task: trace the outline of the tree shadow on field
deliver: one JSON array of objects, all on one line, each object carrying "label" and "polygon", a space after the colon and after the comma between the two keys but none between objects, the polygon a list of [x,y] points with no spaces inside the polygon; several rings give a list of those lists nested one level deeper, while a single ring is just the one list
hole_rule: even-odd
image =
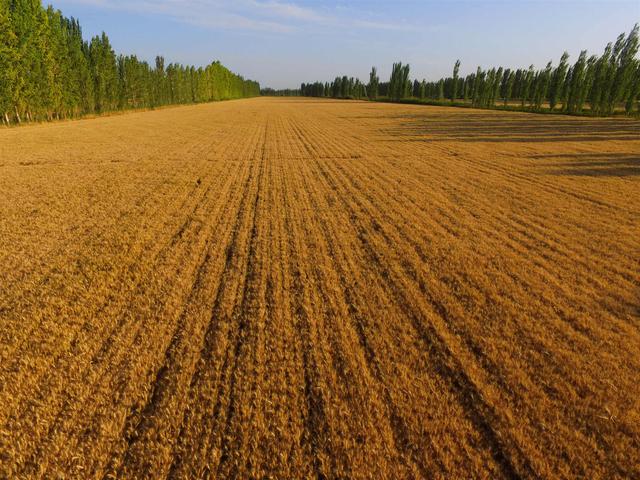
[{"label": "tree shadow on field", "polygon": [[572,161],[545,164],[549,169],[548,173],[553,175],[584,176],[596,177],[603,176],[616,176],[621,177],[636,176],[640,176],[640,155],[621,153],[592,154],[588,153],[584,154],[539,155],[535,155],[528,158],[574,158],[578,161],[570,162]]},{"label": "tree shadow on field", "polygon": [[385,134],[400,138],[397,141],[418,141],[423,142],[446,141],[473,142],[554,142],[581,141],[599,141],[616,140],[621,141],[640,140],[640,122],[632,119],[614,119],[610,118],[594,119],[573,118],[554,115],[549,116],[498,112],[486,113],[466,111],[464,115],[458,113],[445,115],[441,114],[417,114],[390,116],[384,118],[400,120],[400,124],[384,129]]}]

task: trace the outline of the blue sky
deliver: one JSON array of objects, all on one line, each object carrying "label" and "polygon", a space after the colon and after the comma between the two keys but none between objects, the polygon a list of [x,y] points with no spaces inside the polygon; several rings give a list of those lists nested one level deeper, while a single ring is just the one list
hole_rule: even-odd
[{"label": "blue sky", "polygon": [[67,16],[79,17],[86,37],[106,30],[117,53],[132,53],[150,61],[158,54],[164,55],[167,62],[202,65],[217,59],[237,73],[275,88],[296,87],[302,82],[333,79],[337,74],[359,77],[365,81],[372,65],[376,65],[385,81],[395,60],[411,63],[412,78],[436,79],[449,74],[456,59],[461,59],[463,75],[479,66],[527,67],[530,63],[542,68],[550,59],[556,61],[565,49],[574,60],[581,49],[597,54],[621,32],[628,32],[640,18],[640,0],[573,1],[511,0],[492,1],[470,0],[399,0],[395,1],[285,0],[47,0]]}]

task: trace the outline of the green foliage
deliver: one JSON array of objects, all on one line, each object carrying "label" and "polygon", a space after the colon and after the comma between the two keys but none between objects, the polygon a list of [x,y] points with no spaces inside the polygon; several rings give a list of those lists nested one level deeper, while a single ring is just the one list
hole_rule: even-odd
[{"label": "green foliage", "polygon": [[550,82],[549,93],[549,99],[550,109],[554,110],[560,99],[564,90],[565,81],[567,73],[569,54],[565,51],[561,57],[558,67],[553,71]]},{"label": "green foliage", "polygon": [[636,59],[635,64],[635,71],[631,77],[629,90],[625,104],[625,113],[628,115],[632,114],[634,107],[637,103],[638,99],[640,96],[640,61]]},{"label": "green foliage", "polygon": [[368,94],[369,100],[374,100],[377,98],[379,91],[379,78],[377,74],[377,70],[375,65],[370,72],[369,83],[367,87]]},{"label": "green foliage", "polygon": [[617,103],[621,101],[625,101],[629,96],[637,87],[634,81],[637,83],[636,70],[637,62],[635,59],[639,46],[639,26],[636,24],[618,51],[614,50],[615,59],[614,57],[615,72],[612,87],[608,93],[608,100],[606,113],[612,113]]},{"label": "green foliage", "polygon": [[442,78],[438,83],[438,100],[442,101],[443,99],[444,101],[444,81]]},{"label": "green foliage", "polygon": [[580,96],[581,90],[581,86],[585,80],[586,61],[587,62],[586,56],[587,52],[582,50],[576,63],[572,68],[570,81],[567,101],[565,109],[568,113],[578,113],[582,110],[583,102]]},{"label": "green foliage", "polygon": [[83,40],[79,21],[65,17],[52,7],[43,8],[40,0],[0,0],[0,121],[5,123],[78,116],[84,114],[132,108],[146,108],[172,104],[198,102],[255,96],[260,94],[260,85],[234,74],[217,61],[204,68],[185,67],[175,64],[165,67],[164,57],[157,57],[153,67],[134,56],[116,56],[105,33],[87,42]]},{"label": "green foliage", "polygon": [[3,123],[9,123],[9,110],[13,107],[15,103],[18,74],[18,40],[12,28],[10,16],[9,0],[0,0],[0,121]]},{"label": "green foliage", "polygon": [[481,106],[481,97],[482,89],[484,82],[484,78],[485,74],[482,70],[480,66],[478,66],[475,76],[473,78],[473,85],[471,98],[473,106]]},{"label": "green foliage", "polygon": [[[366,93],[362,93],[362,83],[346,76],[336,78],[332,84],[320,89],[322,83],[306,84],[299,90],[269,91],[269,94],[286,94],[312,96],[331,96],[335,98],[362,98],[366,96],[372,100],[382,97],[392,101],[405,101],[412,102],[416,99],[423,103],[442,104],[449,98],[452,104],[494,109],[501,102],[504,108],[543,112],[557,112],[559,104],[564,113],[574,114],[607,115],[623,108],[628,115],[637,112],[640,93],[640,63],[636,57],[640,46],[638,24],[626,35],[622,33],[614,44],[609,44],[602,55],[587,57],[586,51],[581,53],[575,64],[570,66],[568,53],[564,52],[555,68],[549,61],[544,69],[538,70],[532,65],[528,69],[477,68],[476,72],[460,79],[460,61],[455,61],[452,77],[444,78],[430,82],[409,79],[409,65],[404,65],[400,62],[394,63],[389,82],[380,84],[375,66],[371,71]],[[519,107],[509,104],[517,100]],[[462,94],[462,102],[457,101]]]},{"label": "green foliage", "polygon": [[391,76],[389,83],[388,94],[389,98],[396,100],[407,98],[411,90],[411,85],[409,77],[410,68],[408,64],[404,65],[400,62],[393,64]]},{"label": "green foliage", "polygon": [[460,60],[457,60],[454,66],[453,73],[453,85],[451,99],[454,103],[457,97],[457,91],[459,74],[460,64]]},{"label": "green foliage", "polygon": [[10,6],[10,16],[13,32],[17,39],[16,54],[17,60],[16,64],[18,73],[15,85],[15,96],[13,100],[16,118],[19,122],[23,118],[28,120],[40,118],[49,110],[52,96],[53,66],[53,59],[49,46],[49,31],[48,17],[39,0],[14,0]]},{"label": "green foliage", "polygon": [[544,70],[537,73],[535,82],[534,86],[533,97],[533,102],[535,110],[541,110],[543,102],[547,97],[550,82],[553,68],[552,67],[552,63],[550,60]]}]

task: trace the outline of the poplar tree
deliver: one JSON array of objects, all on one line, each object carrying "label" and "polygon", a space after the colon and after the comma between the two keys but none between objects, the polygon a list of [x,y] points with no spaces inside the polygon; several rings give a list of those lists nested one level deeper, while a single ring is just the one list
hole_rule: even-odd
[{"label": "poplar tree", "polygon": [[578,59],[572,68],[572,72],[571,79],[568,90],[568,95],[566,109],[567,113],[576,113],[579,111],[580,103],[581,88],[585,77],[585,71],[587,59],[586,56],[586,50],[582,50]]},{"label": "poplar tree", "polygon": [[466,102],[470,96],[470,88],[472,84],[473,78],[473,74],[469,74],[471,75],[467,75],[463,84],[463,100]]},{"label": "poplar tree", "polygon": [[509,74],[506,84],[504,96],[504,105],[507,106],[509,101],[511,100],[513,90],[515,83],[516,77],[516,73],[512,71]]},{"label": "poplar tree", "polygon": [[535,86],[533,98],[534,108],[537,110],[541,110],[543,101],[547,98],[547,95],[550,79],[552,72],[552,63],[551,60],[543,71],[538,72],[537,79]]},{"label": "poplar tree", "polygon": [[415,78],[412,85],[412,89],[411,93],[412,97],[417,98],[419,98],[420,92],[420,82],[416,79]]},{"label": "poplar tree", "polygon": [[409,79],[410,68],[408,64],[404,65],[400,62],[393,64],[391,76],[389,83],[389,90],[388,94],[389,98],[396,101],[410,96],[411,86]]},{"label": "poplar tree", "polygon": [[559,64],[553,72],[549,89],[549,99],[550,109],[554,110],[562,94],[567,70],[569,54],[565,51],[561,57]]},{"label": "poplar tree", "polygon": [[70,19],[63,19],[66,31],[67,51],[70,67],[66,95],[67,108],[69,111],[70,115],[76,116],[85,113],[90,113],[94,111],[94,104],[93,81],[89,62],[88,47],[82,38],[82,31],[79,22],[72,18]]},{"label": "poplar tree", "polygon": [[608,113],[613,103],[614,103],[611,97],[614,89],[614,84],[618,67],[618,58],[624,47],[626,37],[625,33],[621,33],[614,44],[610,55],[608,64],[604,69],[604,77],[602,83],[602,94],[599,107],[597,110],[602,113]]},{"label": "poplar tree", "polygon": [[92,39],[89,48],[94,84],[95,105],[98,112],[114,110],[117,96],[118,74],[115,53],[111,46],[107,35],[103,32],[101,36],[97,36]]},{"label": "poplar tree", "polygon": [[626,98],[633,87],[631,83],[635,73],[635,55],[637,54],[639,45],[639,25],[636,24],[626,39],[616,58],[616,70],[609,98],[607,113],[612,113],[615,109],[616,104]]},{"label": "poplar tree", "polygon": [[377,98],[379,89],[379,78],[377,74],[377,70],[375,66],[371,70],[369,79],[369,83],[367,87],[368,95],[370,100],[374,100]]},{"label": "poplar tree", "polygon": [[492,107],[492,102],[494,89],[494,85],[496,81],[496,69],[492,67],[487,73],[486,80],[481,97],[481,102],[482,106],[487,107]]},{"label": "poplar tree", "polygon": [[47,64],[49,68],[48,72],[50,76],[50,101],[49,106],[50,110],[47,114],[50,120],[55,115],[56,117],[65,116],[65,112],[69,101],[67,93],[70,89],[70,72],[73,68],[69,60],[66,37],[67,33],[62,17],[61,13],[50,6],[47,9],[48,28],[47,35]]},{"label": "poplar tree", "polygon": [[635,71],[632,77],[631,84],[627,98],[625,104],[625,111],[627,115],[632,114],[635,104],[640,96],[640,60],[635,60]]},{"label": "poplar tree", "polygon": [[400,86],[401,76],[400,71],[402,67],[402,63],[393,63],[391,75],[389,83],[389,91],[388,95],[390,99],[395,100],[399,100],[401,97],[400,91],[401,87]]},{"label": "poplar tree", "polygon": [[406,98],[410,96],[411,86],[409,76],[410,72],[410,68],[409,64],[405,64],[402,68],[401,73],[402,98]]},{"label": "poplar tree", "polygon": [[457,96],[457,92],[459,73],[460,64],[460,60],[458,59],[455,63],[453,71],[453,79],[452,92],[451,99],[452,103],[456,101]]},{"label": "poplar tree", "polygon": [[491,104],[490,106],[493,108],[496,102],[499,97],[502,83],[503,75],[504,71],[502,67],[499,67],[495,75],[492,91]]},{"label": "poplar tree", "polygon": [[23,118],[30,120],[34,120],[49,107],[52,71],[51,59],[47,43],[48,18],[39,0],[13,0],[11,11],[11,21],[14,33],[18,39],[17,52],[17,66],[18,74],[16,82],[15,111],[18,122]]},{"label": "poplar tree", "polygon": [[534,79],[535,71],[534,66],[530,65],[529,69],[526,72],[523,79],[523,86],[521,94],[521,106],[524,107],[526,102],[530,102],[531,87]]},{"label": "poplar tree", "polygon": [[[165,59],[161,56],[156,56],[155,63],[155,68],[153,73],[154,79],[154,97],[153,101],[154,105],[162,105],[166,104],[166,87],[165,64]],[[208,99],[213,97],[214,89],[209,85]],[[211,76],[209,73],[209,84],[213,84],[210,80]]]},{"label": "poplar tree", "polygon": [[479,99],[480,93],[480,85],[483,80],[484,72],[482,71],[480,66],[478,66],[476,73],[474,77],[473,84],[471,99],[472,99],[472,104],[474,107],[479,105],[480,97]]},{"label": "poplar tree", "polygon": [[341,98],[348,98],[350,94],[350,86],[349,79],[346,75],[342,77],[341,82]]},{"label": "poplar tree", "polygon": [[0,120],[8,125],[10,121],[11,110],[15,104],[15,91],[18,73],[17,67],[18,59],[18,39],[13,31],[10,19],[9,0],[0,0]]},{"label": "poplar tree", "polygon": [[606,83],[607,76],[610,66],[612,51],[612,45],[610,42],[605,48],[603,55],[598,58],[595,65],[595,69],[593,85],[589,97],[589,102],[591,111],[596,114],[600,112],[603,102],[604,87]]},{"label": "poplar tree", "polygon": [[506,92],[507,84],[510,74],[511,70],[508,68],[503,71],[502,78],[500,81],[500,85],[498,98],[504,99],[506,96]]},{"label": "poplar tree", "polygon": [[341,89],[341,81],[340,77],[336,77],[333,82],[331,88],[331,96],[334,98],[339,98]]}]

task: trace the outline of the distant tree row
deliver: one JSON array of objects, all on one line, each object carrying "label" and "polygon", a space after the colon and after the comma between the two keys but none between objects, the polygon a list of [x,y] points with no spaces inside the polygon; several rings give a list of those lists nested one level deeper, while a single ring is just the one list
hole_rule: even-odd
[{"label": "distant tree row", "polygon": [[[628,35],[621,34],[615,42],[607,45],[602,55],[588,57],[586,51],[582,51],[574,64],[569,65],[569,56],[565,51],[556,67],[550,61],[544,69],[536,70],[533,65],[526,69],[493,68],[485,70],[478,66],[476,72],[463,77],[459,76],[460,60],[456,61],[452,76],[434,82],[409,80],[410,68],[408,64],[394,63],[389,83],[380,83],[375,66],[371,71],[369,83],[365,85],[357,79],[338,76],[332,84],[318,82],[310,84],[302,84],[300,90],[289,90],[290,94],[320,97],[347,98],[367,98],[374,100],[380,96],[394,102],[412,98],[423,101],[461,103],[477,107],[490,108],[500,105],[536,111],[549,110],[573,114],[584,112],[588,107],[589,113],[597,115],[609,115],[618,109],[624,109],[627,114],[638,112],[640,93],[640,60],[636,58],[639,47],[639,28],[637,23]],[[285,93],[273,91],[272,94]]]},{"label": "distant tree row", "polygon": [[267,88],[261,91],[262,96],[301,96],[316,97],[347,98],[360,99],[367,96],[367,90],[366,85],[359,80],[352,77],[337,77],[333,82],[329,83],[316,82],[307,84],[303,83],[299,89],[290,89],[276,90]]},{"label": "distant tree row", "polygon": [[201,102],[260,95],[259,84],[232,73],[217,61],[204,68],[174,64],[166,66],[163,57],[157,57],[153,66],[133,55],[116,55],[105,32],[89,41],[84,41],[79,21],[66,17],[50,6],[45,9],[40,0],[0,0],[0,120],[4,123],[74,117],[86,114],[126,109],[155,107],[164,105]]},{"label": "distant tree row", "polygon": [[301,93],[299,89],[282,89],[264,88],[259,93],[263,96],[277,96],[282,97],[301,96]]}]

